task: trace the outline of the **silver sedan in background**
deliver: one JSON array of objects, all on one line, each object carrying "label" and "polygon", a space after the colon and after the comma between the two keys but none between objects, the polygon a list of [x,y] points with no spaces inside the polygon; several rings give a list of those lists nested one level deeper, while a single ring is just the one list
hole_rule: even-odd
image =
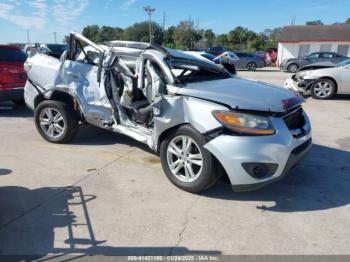
[{"label": "silver sedan in background", "polygon": [[336,94],[350,94],[350,58],[341,62],[335,66],[330,66],[326,68],[311,70],[301,70],[291,77],[287,79],[284,86],[289,89],[303,93],[310,93],[313,98],[320,99],[328,99],[332,97]]}]

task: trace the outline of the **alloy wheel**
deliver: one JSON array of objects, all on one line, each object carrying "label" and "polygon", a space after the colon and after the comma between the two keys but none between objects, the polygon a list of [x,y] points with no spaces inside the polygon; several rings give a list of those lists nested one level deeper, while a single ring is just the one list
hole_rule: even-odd
[{"label": "alloy wheel", "polygon": [[167,150],[167,162],[170,170],[175,177],[184,182],[192,182],[196,180],[200,175],[202,171],[203,165],[203,156],[201,151],[199,147],[195,141],[191,138],[187,136],[182,135],[176,137],[172,139],[168,145]]},{"label": "alloy wheel", "polygon": [[298,66],[294,64],[293,64],[289,66],[289,70],[287,70],[291,72],[294,73],[298,70]]},{"label": "alloy wheel", "polygon": [[39,121],[40,127],[44,133],[48,136],[52,138],[56,138],[61,136],[64,134],[66,126],[64,119],[61,113],[56,109],[51,107],[47,107],[40,112]]},{"label": "alloy wheel", "polygon": [[248,70],[253,71],[255,71],[257,67],[255,63],[249,63],[248,66]]},{"label": "alloy wheel", "polygon": [[315,95],[321,98],[324,98],[330,95],[332,91],[332,87],[330,83],[327,81],[319,81],[315,86],[313,90],[314,90]]}]

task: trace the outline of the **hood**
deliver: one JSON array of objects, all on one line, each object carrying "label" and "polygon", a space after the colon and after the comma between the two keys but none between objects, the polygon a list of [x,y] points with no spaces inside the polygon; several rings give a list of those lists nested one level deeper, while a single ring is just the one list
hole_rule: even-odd
[{"label": "hood", "polygon": [[237,77],[225,79],[194,83],[190,83],[178,89],[176,93],[179,94],[208,100],[226,105],[232,108],[261,111],[284,112],[294,106],[303,102],[303,99],[292,92],[269,84],[256,81],[242,79]]},{"label": "hood", "polygon": [[337,65],[331,62],[327,61],[325,62],[319,62],[310,64],[299,69],[298,71],[311,70],[326,68],[331,68],[336,66]]}]

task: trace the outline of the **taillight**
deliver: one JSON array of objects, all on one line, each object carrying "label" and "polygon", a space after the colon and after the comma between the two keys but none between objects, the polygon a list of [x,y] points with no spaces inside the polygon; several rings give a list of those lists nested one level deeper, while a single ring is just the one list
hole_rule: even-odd
[{"label": "taillight", "polygon": [[25,72],[29,72],[32,68],[32,64],[31,63],[26,61],[24,64],[24,70]]}]

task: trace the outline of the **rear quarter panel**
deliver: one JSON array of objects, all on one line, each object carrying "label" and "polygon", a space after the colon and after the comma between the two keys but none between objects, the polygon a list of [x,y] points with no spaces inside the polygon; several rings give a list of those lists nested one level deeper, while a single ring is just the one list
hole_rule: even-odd
[{"label": "rear quarter panel", "polygon": [[32,64],[31,71],[27,72],[28,78],[36,84],[43,88],[47,89],[54,86],[59,76],[61,61],[53,57],[38,53],[32,57],[28,58],[27,62]]}]

